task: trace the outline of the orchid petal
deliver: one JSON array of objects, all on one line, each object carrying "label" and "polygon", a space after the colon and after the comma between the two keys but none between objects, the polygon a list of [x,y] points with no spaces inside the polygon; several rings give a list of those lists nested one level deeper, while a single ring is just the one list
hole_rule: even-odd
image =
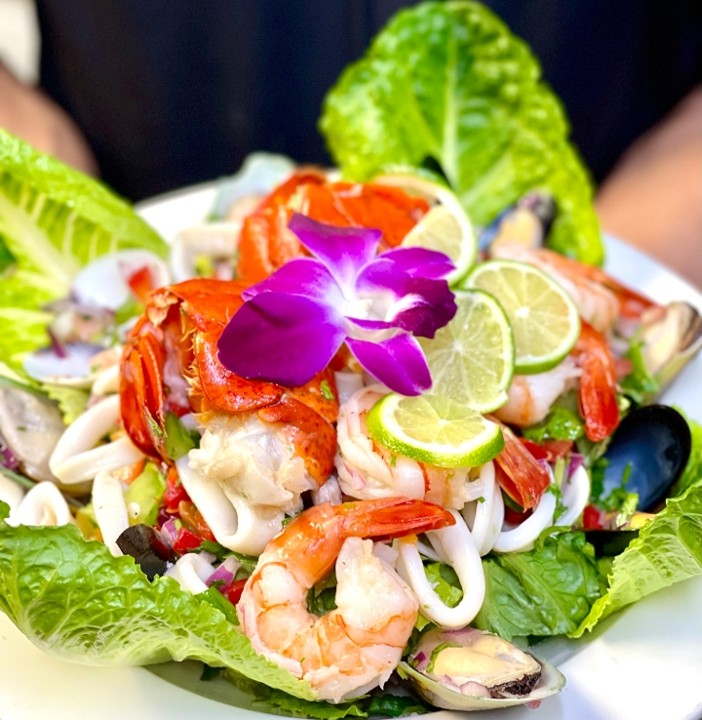
[{"label": "orchid petal", "polygon": [[357,279],[356,290],[359,295],[371,295],[383,292],[392,294],[394,298],[389,304],[384,319],[394,326],[409,331],[415,335],[432,338],[437,330],[447,324],[457,312],[454,296],[445,280],[410,276],[399,268],[392,262],[384,262],[386,253],[362,269]]},{"label": "orchid petal", "polygon": [[405,248],[396,248],[385,252],[379,257],[387,261],[391,261],[395,266],[411,275],[437,279],[445,277],[455,269],[455,265],[447,255],[441,252],[419,247],[407,247]]},{"label": "orchid petal", "polygon": [[417,336],[433,338],[437,330],[445,326],[456,314],[457,306],[453,294],[445,281],[428,280],[421,278],[414,278],[411,282],[406,295],[393,306],[394,316],[387,318],[397,327],[406,330]]},{"label": "orchid petal", "polygon": [[346,316],[347,321],[362,330],[374,331],[379,330],[384,330],[394,328],[397,326],[394,322],[384,320],[361,318]]},{"label": "orchid petal", "polygon": [[342,288],[352,288],[356,276],[360,269],[372,260],[375,255],[381,235],[379,230],[363,228],[344,228],[317,222],[303,215],[295,213],[287,225],[297,236],[303,245],[325,265]]},{"label": "orchid petal", "polygon": [[236,313],[224,330],[218,342],[219,359],[225,367],[237,374],[250,379],[260,379],[290,387],[297,387],[305,384],[326,367],[344,341],[343,319],[334,308],[302,296],[273,292],[264,292],[245,303]]},{"label": "orchid petal", "polygon": [[282,266],[266,279],[246,289],[242,294],[242,298],[247,301],[263,293],[272,292],[284,294],[303,296],[317,300],[318,302],[338,307],[343,300],[343,296],[334,278],[326,267],[321,261],[311,258],[298,258],[290,261]]},{"label": "orchid petal", "polygon": [[411,278],[409,274],[391,262],[385,260],[383,254],[376,259],[364,266],[358,274],[355,284],[355,291],[359,296],[372,295],[380,291],[390,291],[395,298],[400,297],[407,293]]},{"label": "orchid petal", "polygon": [[363,367],[378,380],[392,390],[405,395],[418,395],[431,387],[431,376],[426,360],[417,340],[409,334],[403,333],[380,342],[373,342],[348,338],[346,342],[351,351]]}]

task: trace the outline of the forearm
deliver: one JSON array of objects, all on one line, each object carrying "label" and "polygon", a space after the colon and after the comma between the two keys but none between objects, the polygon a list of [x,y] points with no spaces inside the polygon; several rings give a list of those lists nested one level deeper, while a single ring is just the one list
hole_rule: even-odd
[{"label": "forearm", "polygon": [[646,252],[702,288],[702,87],[698,87],[663,121],[635,143],[627,152],[601,187],[597,197],[596,205],[603,229]]},{"label": "forearm", "polygon": [[39,150],[52,155],[64,162],[90,174],[97,174],[97,165],[89,146],[76,125],[63,110],[40,91],[24,85],[0,62],[0,127],[25,140]]}]

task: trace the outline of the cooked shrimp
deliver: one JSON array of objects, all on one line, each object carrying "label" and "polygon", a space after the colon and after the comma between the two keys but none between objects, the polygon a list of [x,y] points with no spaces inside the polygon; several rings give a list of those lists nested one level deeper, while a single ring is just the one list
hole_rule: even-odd
[{"label": "cooked shrimp", "polygon": [[547,415],[556,399],[569,390],[576,387],[580,372],[574,359],[568,356],[559,365],[548,371],[532,375],[514,375],[508,393],[508,402],[493,413],[496,417],[504,422],[521,427],[527,427],[542,421]]},{"label": "cooked shrimp", "polygon": [[[456,522],[450,512],[436,505],[406,498],[394,498],[337,505],[324,504],[311,507],[293,520],[268,545],[246,585],[237,609],[242,627],[256,651],[293,674],[308,681],[319,699],[335,702],[360,695],[385,682],[398,663],[419,614],[417,599],[392,567],[373,552],[373,543],[367,537],[396,537],[440,528]],[[337,584],[335,609],[319,618],[307,609],[307,591],[335,566]]]},{"label": "cooked shrimp", "polygon": [[590,272],[591,268],[545,248],[530,249],[520,245],[506,244],[494,248],[493,257],[515,260],[528,263],[539,267],[560,283],[578,307],[580,316],[599,331],[606,332],[613,327],[621,313],[620,301],[615,292],[603,284],[600,277],[596,277]]},{"label": "cooked shrimp", "polygon": [[337,428],[338,451],[335,460],[340,486],[343,493],[353,498],[366,499],[403,496],[423,499],[451,508],[460,509],[467,502],[481,496],[482,490],[480,483],[471,480],[468,468],[446,469],[424,464],[393,453],[373,441],[368,434],[365,419],[371,407],[383,394],[381,386],[375,385],[358,390],[340,407]]}]

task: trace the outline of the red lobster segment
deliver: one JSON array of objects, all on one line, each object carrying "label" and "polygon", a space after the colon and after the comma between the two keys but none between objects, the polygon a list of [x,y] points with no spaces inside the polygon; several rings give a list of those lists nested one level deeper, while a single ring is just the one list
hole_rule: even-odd
[{"label": "red lobster segment", "polygon": [[332,424],[336,419],[338,408],[333,372],[329,370],[320,373],[308,384],[299,388],[286,388],[276,384],[243,378],[226,369],[217,359],[217,341],[227,322],[242,304],[241,293],[246,286],[242,283],[210,279],[195,279],[157,290],[152,294],[144,315],[129,334],[121,362],[120,396],[123,426],[135,445],[148,455],[169,461],[165,448],[166,418],[170,412],[179,417],[190,411],[201,413],[256,413],[263,422],[280,425],[298,455],[303,458],[308,473],[321,485],[332,472],[337,436]]},{"label": "red lobster segment", "polygon": [[370,183],[330,182],[322,171],[312,168],[299,170],[270,193],[244,222],[240,238],[237,277],[250,284],[261,281],[290,260],[307,254],[298,239],[287,226],[294,211],[320,222],[341,227],[372,227],[383,231],[379,253],[398,245],[407,233],[430,208],[423,198],[410,196],[398,188]]}]

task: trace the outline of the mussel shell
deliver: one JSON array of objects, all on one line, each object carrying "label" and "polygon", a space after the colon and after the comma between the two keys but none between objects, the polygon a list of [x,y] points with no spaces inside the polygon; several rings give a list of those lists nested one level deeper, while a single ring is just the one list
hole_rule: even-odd
[{"label": "mussel shell", "polygon": [[605,453],[607,463],[604,474],[603,487],[603,498],[622,485],[622,479],[627,478],[624,487],[630,492],[637,492],[639,496],[638,510],[649,512],[658,508],[686,466],[691,450],[691,433],[687,423],[680,413],[668,406],[654,404],[637,408],[626,415],[615,432]]},{"label": "mussel shell", "polygon": [[397,671],[400,676],[412,682],[416,690],[427,702],[436,707],[450,710],[467,711],[491,710],[538,702],[559,692],[565,685],[565,677],[553,664],[539,658],[538,662],[542,665],[542,675],[536,687],[528,695],[503,698],[481,697],[466,695],[449,688],[423,674],[404,661],[399,664]]},{"label": "mussel shell", "polygon": [[585,531],[585,536],[589,543],[593,545],[597,557],[613,557],[618,555],[626,550],[630,542],[638,536],[640,530],[621,530],[599,529],[590,529]]}]

